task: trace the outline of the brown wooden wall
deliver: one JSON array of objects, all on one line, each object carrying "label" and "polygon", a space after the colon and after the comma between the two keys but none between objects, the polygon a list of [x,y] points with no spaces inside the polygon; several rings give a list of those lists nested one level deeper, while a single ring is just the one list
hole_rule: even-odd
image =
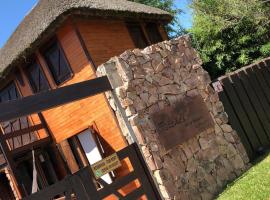
[{"label": "brown wooden wall", "polygon": [[78,20],[77,25],[80,32],[82,36],[87,48],[91,55],[97,67],[98,66],[108,61],[111,57],[119,55],[128,49],[134,49],[135,47],[129,33],[124,21],[116,20],[85,20],[81,19],[83,20]]},{"label": "brown wooden wall", "polygon": [[[58,143],[72,136],[77,134],[95,124],[101,136],[108,145],[106,150],[109,152],[120,150],[127,145],[121,133],[113,113],[110,108],[103,93],[99,95],[52,109],[43,113],[46,120],[54,136],[57,143]],[[87,59],[73,26],[71,22],[69,21],[57,31],[57,37],[65,53],[67,59],[73,71],[73,77],[60,86],[60,87],[82,81],[91,79],[96,77],[92,66]],[[46,63],[44,61],[42,56],[37,52],[38,60],[44,71],[52,88],[56,87],[47,69]],[[19,87],[24,96],[31,94],[31,90],[28,84]],[[110,57],[105,58],[103,53],[93,55],[98,60],[100,54],[103,60],[108,60]],[[99,52],[108,47],[98,46],[96,48],[100,47],[102,49],[96,51]],[[103,31],[104,27],[100,26],[101,31]],[[122,48],[119,52],[124,51]],[[27,80],[24,82],[28,83]]]},{"label": "brown wooden wall", "polygon": [[[102,139],[105,152],[108,156],[115,151],[118,151],[127,146],[126,140],[124,139],[113,112],[110,107],[104,94],[100,94],[95,96],[91,97],[43,112],[43,114],[54,137],[56,143],[61,143],[61,147],[66,158],[70,169],[74,173],[79,169],[72,154],[70,148],[65,140],[79,133],[92,126],[96,128]],[[73,24],[68,20],[56,33],[58,39],[63,49],[67,59],[73,72],[72,78],[63,83],[60,87],[95,78],[95,72],[93,67],[87,58],[77,34],[76,33]],[[36,57],[38,62],[42,68],[47,78],[51,88],[53,89],[57,87],[50,73],[42,55],[37,50]],[[27,96],[32,94],[32,91],[26,76],[22,67],[21,66],[22,77],[24,84],[21,84],[17,79],[16,83],[22,95]],[[129,171],[124,162],[123,169],[116,174],[122,175]],[[34,123],[39,123],[37,119],[34,118]],[[100,48],[104,48],[101,45]]]},{"label": "brown wooden wall", "polygon": [[[69,19],[56,31],[56,36],[64,52],[73,72],[73,76],[68,80],[59,86],[56,85],[49,71],[45,61],[40,51],[36,51],[34,56],[36,60],[40,65],[52,89],[95,78],[95,70],[92,61],[97,66],[109,60],[111,57],[119,55],[128,49],[134,49],[135,47],[124,20],[92,19]],[[104,94],[101,94],[91,97],[43,112],[45,118],[52,133],[56,143],[60,143],[69,162],[69,166],[72,172],[78,171],[78,167],[75,163],[75,158],[69,153],[70,149],[66,140],[92,126],[94,126],[102,138],[105,150],[108,155],[125,147],[127,144],[121,132],[113,112],[110,107]],[[18,88],[22,96],[28,96],[33,94],[30,86],[24,71],[24,66],[18,66],[21,73],[20,82],[18,77],[15,78]],[[163,39],[167,39],[166,31],[160,27]],[[33,116],[33,124],[40,123],[38,119]],[[85,51],[87,50],[93,60],[91,61]],[[11,74],[9,79],[14,79],[14,75]],[[122,170],[120,173],[126,173]],[[78,31],[81,37],[78,36]]]},{"label": "brown wooden wall", "polygon": [[[75,25],[81,35],[82,39],[96,66],[108,61],[111,57],[116,56],[128,49],[134,49],[135,47],[127,28],[124,20],[84,19],[77,19],[75,23],[68,19],[56,32],[56,36],[59,42],[62,47],[73,72],[73,76],[67,81],[60,85],[60,87],[87,80],[92,79],[96,77],[94,67],[91,63],[75,30]],[[43,112],[43,114],[52,133],[56,143],[61,143],[61,147],[66,158],[71,171],[74,172],[78,170],[74,157],[70,153],[71,150],[66,139],[78,134],[91,126],[95,127],[103,140],[104,148],[107,155],[120,150],[128,145],[122,134],[113,112],[110,107],[104,94],[100,94],[93,97],[86,98],[86,99],[68,104]],[[28,96],[33,94],[24,70],[24,66],[18,66],[20,76],[14,76],[14,73],[9,75],[4,84],[1,84],[0,88],[4,87],[4,85],[14,79],[21,96]],[[33,56],[40,65],[49,83],[52,90],[58,87],[55,83],[49,71],[45,61],[39,50]],[[116,170],[116,175],[122,176],[126,174],[131,170],[131,165],[126,159],[123,163],[122,168]],[[40,121],[37,115],[32,115],[32,124],[39,124]],[[166,32],[161,27],[161,34],[163,39],[167,39]],[[135,184],[124,190],[125,192],[137,185]]]}]

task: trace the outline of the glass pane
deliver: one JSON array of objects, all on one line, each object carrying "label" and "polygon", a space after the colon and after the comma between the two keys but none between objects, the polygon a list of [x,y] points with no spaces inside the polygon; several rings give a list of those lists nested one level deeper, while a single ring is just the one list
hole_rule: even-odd
[{"label": "glass pane", "polygon": [[49,89],[49,85],[47,79],[46,79],[44,74],[40,67],[37,63],[33,63],[32,65],[27,68],[28,72],[28,77],[32,88],[34,93],[35,93],[48,90]]},{"label": "glass pane", "polygon": [[54,43],[45,53],[45,58],[48,64],[50,70],[57,85],[63,82],[68,79],[71,75],[71,71],[65,56],[62,50],[58,44],[59,43]]},{"label": "glass pane", "polygon": [[142,49],[148,46],[147,41],[145,37],[142,29],[140,25],[138,24],[128,24],[127,26],[130,33],[132,39],[136,47]]},{"label": "glass pane", "polygon": [[4,101],[14,100],[18,98],[19,96],[18,92],[14,83],[12,83],[1,91],[0,92],[0,102],[6,102]]},{"label": "glass pane", "polygon": [[[5,88],[1,91],[0,92],[0,102],[6,102],[10,100],[15,100],[19,98],[20,96],[14,83],[11,83],[10,85]],[[22,126],[22,122],[23,122],[25,127],[27,122],[27,117],[21,117],[20,120],[18,119],[13,120],[9,122],[2,122],[1,124],[3,128],[5,133],[8,133],[15,130],[20,130],[18,129],[23,128]]]},{"label": "glass pane", "polygon": [[148,35],[149,39],[153,45],[154,44],[162,41],[162,38],[158,28],[157,24],[153,23],[148,23],[146,26],[146,31]]}]

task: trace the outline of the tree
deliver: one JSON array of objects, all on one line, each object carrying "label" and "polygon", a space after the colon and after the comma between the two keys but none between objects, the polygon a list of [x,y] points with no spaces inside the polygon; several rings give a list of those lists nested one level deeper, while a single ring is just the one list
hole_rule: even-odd
[{"label": "tree", "polygon": [[258,59],[265,57],[270,56],[270,7],[269,0],[194,0],[190,3],[193,10],[193,26],[190,31],[194,42],[195,47],[199,50],[201,57],[204,62],[204,67],[210,74],[214,78],[229,71],[235,70],[251,63]]},{"label": "tree", "polygon": [[166,26],[166,29],[168,33],[170,38],[178,36],[184,34],[185,32],[184,28],[181,25],[177,17],[183,12],[174,5],[174,0],[128,0],[135,2],[159,8],[168,12],[172,14],[174,17],[172,21],[169,25]]}]

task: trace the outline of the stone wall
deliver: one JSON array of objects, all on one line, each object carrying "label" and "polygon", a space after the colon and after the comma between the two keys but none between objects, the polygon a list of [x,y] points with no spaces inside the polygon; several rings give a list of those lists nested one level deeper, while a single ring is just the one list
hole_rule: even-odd
[{"label": "stone wall", "polygon": [[[207,72],[201,66],[201,61],[197,53],[191,46],[188,35],[179,38],[154,45],[142,50],[137,49],[126,51],[118,57],[114,57],[109,61],[98,68],[98,76],[107,75],[112,85],[114,90],[106,93],[108,99],[117,116],[122,131],[129,142],[135,141],[139,143],[145,159],[152,173],[164,199],[213,199],[216,194],[224,187],[227,182],[234,179],[247,169],[249,160],[243,146],[238,137],[236,132],[228,124],[228,117],[218,96],[210,85],[210,78]],[[165,151],[158,138],[157,128],[154,124],[151,118],[151,114],[159,111],[169,105],[173,105],[178,101],[186,97],[191,97],[197,95],[201,95],[214,121],[214,128],[207,129],[189,140],[167,151]]]}]

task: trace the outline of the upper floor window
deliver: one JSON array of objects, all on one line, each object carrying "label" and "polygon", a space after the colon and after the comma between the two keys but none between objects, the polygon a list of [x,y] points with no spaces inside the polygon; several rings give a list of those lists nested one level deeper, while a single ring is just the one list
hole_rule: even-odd
[{"label": "upper floor window", "polygon": [[142,49],[148,46],[148,43],[143,31],[142,26],[141,28],[140,24],[134,23],[128,23],[127,26],[132,39],[136,47]]},{"label": "upper floor window", "polygon": [[34,93],[36,93],[48,90],[50,88],[47,80],[40,66],[36,61],[26,68],[27,72],[27,73],[30,84],[32,89]]},{"label": "upper floor window", "polygon": [[[22,128],[25,128],[29,126],[29,122],[27,117],[20,117],[22,118],[12,120],[7,122],[1,122],[2,127],[5,133],[8,133],[13,131],[18,130]],[[6,102],[11,100],[15,100],[21,97],[18,91],[14,82],[13,82],[0,91],[0,103]]]},{"label": "upper floor window", "polygon": [[147,33],[149,39],[152,44],[153,44],[163,41],[162,37],[159,30],[158,25],[155,23],[147,23],[145,27],[145,29]]},{"label": "upper floor window", "polygon": [[62,83],[71,77],[72,73],[71,69],[66,58],[62,48],[61,48],[60,44],[56,41],[55,40],[44,52],[44,56],[50,71],[54,79],[56,84],[58,85]]},{"label": "upper floor window", "polygon": [[12,100],[15,100],[19,98],[20,97],[16,87],[14,83],[12,83],[0,91],[0,101],[1,103],[4,102]]}]

